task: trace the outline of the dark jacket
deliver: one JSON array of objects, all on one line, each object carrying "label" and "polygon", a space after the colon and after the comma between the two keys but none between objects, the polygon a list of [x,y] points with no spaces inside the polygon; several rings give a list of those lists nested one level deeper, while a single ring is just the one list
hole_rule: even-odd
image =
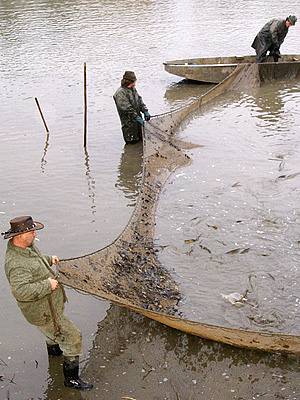
[{"label": "dark jacket", "polygon": [[136,117],[141,115],[141,113],[145,113],[148,110],[141,97],[135,88],[130,88],[121,86],[116,92],[113,97],[116,105],[119,116],[121,121],[123,136],[126,143],[135,142],[141,140],[142,136],[142,132],[141,125],[136,121]]},{"label": "dark jacket", "polygon": [[265,24],[253,41],[252,46],[256,51],[258,57],[258,61],[266,56],[267,51],[269,51],[273,54],[279,53],[279,49],[285,38],[289,29],[286,26],[286,21],[283,19],[273,19]]}]

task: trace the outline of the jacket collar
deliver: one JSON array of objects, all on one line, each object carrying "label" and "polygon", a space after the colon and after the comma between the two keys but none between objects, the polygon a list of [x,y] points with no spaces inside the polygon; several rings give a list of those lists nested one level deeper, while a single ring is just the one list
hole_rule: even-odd
[{"label": "jacket collar", "polygon": [[38,256],[39,252],[37,248],[33,244],[30,246],[24,249],[20,247],[13,245],[11,238],[8,242],[7,246],[7,250],[23,256],[30,257],[34,256]]}]

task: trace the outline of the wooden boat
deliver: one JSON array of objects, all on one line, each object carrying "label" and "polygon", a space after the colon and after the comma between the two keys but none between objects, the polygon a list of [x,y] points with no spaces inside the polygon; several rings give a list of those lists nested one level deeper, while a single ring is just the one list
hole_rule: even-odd
[{"label": "wooden boat", "polygon": [[[198,58],[178,60],[168,61],[164,63],[165,70],[170,73],[186,79],[208,83],[219,83],[230,75],[239,64],[251,64],[256,62],[255,56],[248,56],[217,57],[203,58]],[[282,55],[282,56],[277,64],[283,65],[281,64],[300,62],[300,55]],[[275,64],[272,57],[268,57],[265,64],[268,63]]]}]

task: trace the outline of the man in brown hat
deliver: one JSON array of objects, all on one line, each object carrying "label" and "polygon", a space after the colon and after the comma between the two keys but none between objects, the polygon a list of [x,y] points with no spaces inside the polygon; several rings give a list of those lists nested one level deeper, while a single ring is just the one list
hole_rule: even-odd
[{"label": "man in brown hat", "polygon": [[288,32],[288,29],[296,23],[297,17],[293,15],[289,15],[286,19],[273,19],[264,25],[255,38],[252,44],[252,48],[254,48],[257,54],[256,58],[256,62],[259,63],[266,61],[267,52],[269,51],[270,57],[271,55],[276,63],[280,57],[280,47],[284,40]]},{"label": "man in brown hat", "polygon": [[44,228],[43,224],[33,220],[31,216],[22,216],[10,220],[10,229],[2,234],[5,239],[9,239],[5,259],[5,272],[13,294],[21,311],[28,322],[38,327],[41,332],[46,336],[47,349],[50,356],[64,356],[63,369],[65,386],[82,390],[89,390],[94,386],[83,381],[79,376],[79,356],[82,350],[82,339],[80,330],[64,315],[64,304],[67,299],[63,288],[51,268],[53,264],[60,262],[57,256],[44,256],[35,245],[34,240],[36,236],[36,231]]},{"label": "man in brown hat", "polygon": [[145,104],[135,88],[137,79],[135,73],[132,71],[125,71],[125,72],[121,81],[121,87],[116,92],[113,97],[116,104],[117,110],[121,121],[123,136],[126,143],[131,144],[139,142],[142,138],[142,128],[144,124],[144,121],[142,117],[142,112],[146,121],[149,121],[151,117]]}]

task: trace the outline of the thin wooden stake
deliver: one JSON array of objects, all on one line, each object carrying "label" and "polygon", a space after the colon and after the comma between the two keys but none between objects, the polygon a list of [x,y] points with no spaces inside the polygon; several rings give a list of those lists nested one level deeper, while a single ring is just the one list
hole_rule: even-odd
[{"label": "thin wooden stake", "polygon": [[35,101],[37,105],[39,111],[45,127],[47,133],[49,133],[49,131],[45,120],[40,106],[37,98],[35,96]]},{"label": "thin wooden stake", "polygon": [[87,90],[86,85],[87,87],[86,69],[86,63],[84,63],[84,148],[86,148],[87,142]]}]

